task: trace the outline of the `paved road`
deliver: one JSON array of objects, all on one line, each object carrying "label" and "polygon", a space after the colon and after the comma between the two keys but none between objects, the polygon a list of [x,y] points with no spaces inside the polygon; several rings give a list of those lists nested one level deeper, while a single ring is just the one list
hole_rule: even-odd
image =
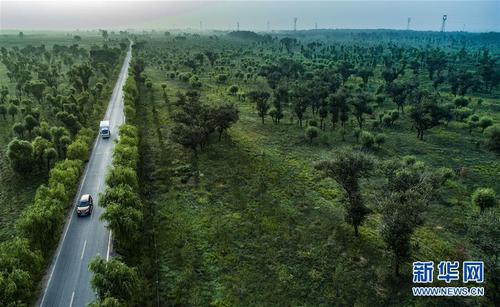
[{"label": "paved road", "polygon": [[131,56],[131,52],[129,49],[109,103],[105,116],[110,122],[112,136],[108,139],[97,138],[90,159],[87,165],[81,181],[77,197],[83,194],[91,194],[94,199],[94,210],[91,216],[77,217],[73,209],[66,225],[52,264],[49,270],[49,274],[41,297],[38,302],[39,306],[46,307],[58,307],[84,306],[93,300],[95,296],[90,286],[91,274],[88,269],[89,262],[97,255],[104,257],[109,257],[111,237],[109,232],[99,218],[103,211],[98,202],[98,194],[104,192],[106,171],[111,164],[114,141],[117,137],[118,127],[124,122],[123,103],[123,94],[122,89],[128,75],[128,69]]}]

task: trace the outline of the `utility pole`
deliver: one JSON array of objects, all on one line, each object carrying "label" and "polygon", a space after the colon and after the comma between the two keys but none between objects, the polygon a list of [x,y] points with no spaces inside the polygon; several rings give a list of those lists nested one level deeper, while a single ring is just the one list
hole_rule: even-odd
[{"label": "utility pole", "polygon": [[407,31],[410,30],[411,17],[408,17],[407,20],[407,25],[406,29]]},{"label": "utility pole", "polygon": [[239,33],[240,29],[240,25],[238,21],[237,23],[237,30]]},{"label": "utility pole", "polygon": [[267,32],[270,32],[270,23],[271,22],[267,21]]},{"label": "utility pole", "polygon": [[445,32],[445,28],[447,19],[447,15],[445,15],[447,14],[443,15],[442,20],[441,32]]},{"label": "utility pole", "polygon": [[297,17],[294,17],[294,32],[296,32],[297,28]]},{"label": "utility pole", "polygon": [[202,21],[200,21],[199,24],[199,29],[201,33],[202,31]]}]

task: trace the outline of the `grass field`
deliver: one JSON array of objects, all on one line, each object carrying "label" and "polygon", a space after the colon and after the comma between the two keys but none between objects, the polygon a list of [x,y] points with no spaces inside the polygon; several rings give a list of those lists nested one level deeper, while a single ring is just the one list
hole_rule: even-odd
[{"label": "grass field", "polygon": [[[344,142],[339,132],[327,130],[310,145],[304,134],[304,130],[289,120],[289,112],[278,126],[268,117],[263,125],[254,105],[227,94],[227,84],[217,84],[211,76],[198,73],[203,84],[201,100],[213,103],[233,101],[240,109],[240,120],[221,142],[213,141],[199,157],[200,182],[197,186],[190,178],[190,152],[168,140],[171,106],[163,102],[160,84],[166,84],[170,103],[176,102],[175,92],[189,90],[188,84],[166,77],[165,71],[149,66],[145,73],[153,82],[153,99],[144,87],[140,109],[141,147],[143,194],[151,209],[150,222],[156,248],[152,258],[158,257],[158,269],[148,272],[150,278],[160,278],[159,290],[162,300],[178,305],[250,305],[265,302],[270,305],[280,304],[321,306],[334,301],[340,305],[397,304],[404,301],[423,306],[457,304],[454,300],[429,301],[412,299],[408,296],[411,283],[394,280],[390,272],[391,258],[379,236],[379,215],[371,214],[361,231],[361,236],[358,240],[344,221],[338,191],[332,181],[321,179],[313,167],[314,162],[330,157],[333,149],[359,146],[352,134],[353,122]],[[373,154],[381,159],[411,155],[433,167],[465,168],[468,174],[449,185],[439,201],[432,204],[424,224],[413,237],[414,259],[456,259],[463,244],[467,252],[474,253],[475,247],[464,241],[464,212],[477,211],[470,203],[470,194],[477,186],[490,186],[500,193],[500,185],[495,179],[500,172],[500,162],[494,153],[476,145],[480,132],[475,130],[470,136],[456,121],[426,132],[425,141],[420,141],[408,122],[400,119],[393,128],[383,128],[388,140],[381,148],[373,150]],[[498,100],[482,96],[484,101],[478,113],[491,115],[499,122]],[[254,83],[236,83],[243,89],[267,87],[262,80],[257,79]],[[386,102],[381,108],[394,109],[396,105]],[[366,188],[366,198],[371,199],[374,192]],[[410,281],[408,266],[402,279]],[[311,113],[304,120],[315,119]],[[342,280],[349,280],[348,286],[342,284]]]}]

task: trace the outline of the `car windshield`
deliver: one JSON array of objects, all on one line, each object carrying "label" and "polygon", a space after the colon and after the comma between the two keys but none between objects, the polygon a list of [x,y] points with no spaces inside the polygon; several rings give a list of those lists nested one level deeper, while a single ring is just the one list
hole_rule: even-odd
[{"label": "car windshield", "polygon": [[84,201],[79,201],[78,206],[79,207],[87,207],[88,205],[88,201],[86,200]]},{"label": "car windshield", "polygon": [[106,129],[102,129],[102,133],[107,133],[109,131]]}]

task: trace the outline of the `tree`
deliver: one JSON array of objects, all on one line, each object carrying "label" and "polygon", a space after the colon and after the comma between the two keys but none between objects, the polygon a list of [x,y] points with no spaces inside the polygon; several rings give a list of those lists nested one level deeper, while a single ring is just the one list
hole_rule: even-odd
[{"label": "tree", "polygon": [[500,154],[500,125],[496,124],[485,129],[484,134],[487,138],[487,145],[490,149],[495,151]]},{"label": "tree", "polygon": [[38,163],[41,169],[45,163],[44,162],[44,154],[45,150],[51,147],[51,145],[49,141],[39,136],[38,136],[33,140],[32,144],[33,148],[33,154],[34,158]]},{"label": "tree", "polygon": [[481,212],[484,212],[485,208],[490,208],[495,206],[497,201],[496,200],[496,194],[494,190],[490,188],[477,188],[472,195],[471,200],[472,198],[472,204],[480,208]]},{"label": "tree", "polygon": [[64,124],[65,127],[69,130],[72,135],[76,135],[81,126],[80,122],[79,122],[77,117],[73,114],[69,113],[66,111],[61,111],[57,113],[56,112],[56,117],[60,122]]},{"label": "tree", "polygon": [[469,226],[467,232],[471,241],[478,250],[475,256],[476,258],[480,258],[485,264],[485,269],[489,272],[485,275],[486,279],[485,283],[487,295],[492,303],[499,301],[500,297],[499,291],[500,283],[500,268],[498,255],[500,255],[500,242],[498,239],[500,236],[500,223],[498,222],[500,218],[500,211],[498,207],[491,210],[487,210],[483,213],[471,215],[470,220],[465,224]]},{"label": "tree", "polygon": [[0,89],[0,105],[4,105],[2,104],[6,103],[8,95],[9,95],[9,90],[7,86],[2,86]]},{"label": "tree", "polygon": [[70,81],[73,85],[75,89],[79,90],[80,92],[85,91],[89,89],[89,82],[91,77],[93,73],[91,66],[87,63],[83,63],[81,64],[72,66],[68,73],[67,73]]},{"label": "tree", "polygon": [[342,83],[344,84],[354,72],[355,72],[354,67],[350,62],[346,61],[341,61],[337,68],[338,73],[341,75],[342,79]]},{"label": "tree", "polygon": [[399,276],[399,269],[401,264],[410,258],[411,254],[411,247],[410,240],[417,227],[423,223],[423,215],[429,203],[435,196],[435,190],[442,185],[447,177],[443,174],[434,173],[429,170],[421,163],[417,163],[413,160],[400,161],[394,160],[389,160],[381,167],[386,181],[382,186],[381,196],[378,201],[382,215],[382,219],[380,231],[382,238],[394,256],[394,270],[396,276]]},{"label": "tree", "polygon": [[327,99],[329,111],[331,113],[332,129],[336,129],[335,128],[336,123],[340,120],[342,124],[342,127],[344,127],[345,123],[348,119],[348,115],[350,110],[349,105],[347,102],[349,97],[348,91],[344,88],[340,88],[335,94],[331,94]]},{"label": "tree", "polygon": [[140,198],[136,191],[129,185],[125,184],[121,184],[111,188],[107,188],[105,192],[101,197],[99,202],[101,206],[105,208],[112,204],[116,204],[124,208],[130,208],[141,209],[142,206]]},{"label": "tree", "polygon": [[88,161],[89,154],[89,150],[88,146],[84,141],[80,140],[77,140],[73,142],[67,147],[66,157],[71,160],[75,160],[77,159],[83,161]]},{"label": "tree", "polygon": [[264,124],[264,120],[270,107],[270,103],[269,105],[268,100],[270,98],[270,94],[268,92],[260,91],[250,91],[247,95],[247,96],[250,100],[256,104],[256,106],[258,113],[261,118],[263,124]]},{"label": "tree", "polygon": [[25,129],[25,127],[22,123],[16,122],[18,123],[14,123],[14,125],[12,127],[13,132],[21,138],[23,138]]},{"label": "tree", "polygon": [[[141,289],[141,283],[137,269],[128,266],[119,260],[114,258],[108,261],[98,256],[89,264],[89,269],[93,274],[91,282],[92,287],[96,294],[98,302],[102,303],[106,301],[110,298],[119,302],[127,304],[129,306],[134,306],[138,304],[141,293],[138,289]],[[116,306],[112,304],[111,306]]]},{"label": "tree", "polygon": [[370,76],[371,78],[374,74],[373,75],[373,70],[367,68],[363,68],[359,70],[358,69],[357,75],[362,78],[363,82],[363,85],[366,87],[368,83]]},{"label": "tree", "polygon": [[27,92],[33,95],[38,101],[39,102],[41,102],[43,97],[44,91],[46,87],[46,84],[38,80],[32,80],[27,83],[25,87],[26,92]]},{"label": "tree", "polygon": [[321,171],[324,176],[334,179],[341,187],[345,197],[344,206],[346,209],[346,221],[354,227],[355,235],[358,236],[358,228],[363,222],[368,212],[363,200],[360,189],[360,179],[368,176],[374,167],[374,162],[371,157],[361,152],[346,150],[342,150],[336,153],[334,159],[322,161],[315,165],[316,169]]},{"label": "tree", "polygon": [[101,32],[101,34],[104,40],[107,40],[109,36],[108,33],[108,31],[106,30],[100,30]]},{"label": "tree", "polygon": [[5,105],[1,104],[0,105],[0,116],[2,116],[3,120],[6,120],[7,108]]},{"label": "tree", "polygon": [[187,99],[181,95],[182,99],[178,103],[180,109],[172,113],[172,119],[174,123],[170,137],[173,141],[186,147],[193,150],[195,161],[197,157],[197,150],[205,145],[209,136],[215,129],[213,122],[210,117],[211,113],[210,107],[200,102],[198,96],[193,96],[193,98]]},{"label": "tree", "polygon": [[219,141],[221,140],[223,133],[229,129],[232,125],[238,121],[239,117],[239,112],[237,108],[232,104],[223,104],[216,107],[212,109],[212,113],[211,115],[214,124],[219,135]]},{"label": "tree", "polygon": [[303,117],[307,109],[310,104],[309,95],[309,91],[304,85],[300,84],[295,84],[290,92],[289,97],[291,101],[294,113],[296,114],[299,122],[299,126],[302,127]]},{"label": "tree", "polygon": [[55,160],[57,157],[57,152],[55,148],[51,147],[44,150],[43,157],[45,158],[47,165],[47,170],[50,170],[51,162]]},{"label": "tree", "polygon": [[15,138],[8,144],[7,155],[11,166],[14,171],[24,174],[29,172],[32,170],[33,154],[33,147],[30,142],[29,142]]},{"label": "tree", "polygon": [[56,150],[58,154],[58,156],[63,157],[65,152],[66,146],[70,144],[71,143],[71,139],[69,137],[69,133],[66,128],[54,126],[50,128],[50,134],[52,138]]},{"label": "tree", "polygon": [[478,125],[482,130],[482,132],[484,132],[486,128],[487,128],[492,125],[493,125],[493,119],[491,117],[487,116],[484,116],[479,119]]},{"label": "tree", "polygon": [[17,106],[13,104],[10,104],[7,111],[10,116],[12,117],[12,121],[14,121],[15,116],[18,112],[19,111]]},{"label": "tree", "polygon": [[318,137],[319,133],[319,129],[317,127],[313,126],[310,126],[306,128],[306,135],[310,142],[311,145],[313,140],[313,139],[317,137]]},{"label": "tree", "polygon": [[410,84],[406,82],[396,81],[397,82],[392,82],[387,85],[386,86],[386,90],[388,94],[392,99],[397,106],[398,108],[398,112],[401,108],[401,111],[404,115],[404,106],[406,103],[407,98],[411,90],[411,88]]},{"label": "tree", "polygon": [[235,96],[239,89],[238,86],[234,85],[232,85],[228,88],[228,92],[231,96]]},{"label": "tree", "polygon": [[361,131],[360,136],[362,147],[367,149],[371,149],[375,143],[375,139],[373,135],[370,132],[366,131]]},{"label": "tree", "polygon": [[420,140],[424,140],[424,132],[429,129],[440,124],[440,120],[446,117],[447,113],[446,109],[438,105],[434,99],[429,99],[415,105],[412,109],[410,113],[410,119],[412,120],[417,131],[417,136]]},{"label": "tree", "polygon": [[39,124],[37,119],[32,116],[32,115],[29,114],[25,116],[24,121],[24,125],[26,130],[31,134],[31,133],[35,127]]},{"label": "tree", "polygon": [[373,110],[370,104],[374,99],[372,95],[366,92],[362,92],[355,95],[348,100],[349,104],[352,106],[351,110],[357,121],[360,129],[362,129],[362,125],[364,121],[364,114],[372,114]]},{"label": "tree", "polygon": [[136,174],[135,170],[129,167],[118,166],[114,166],[114,167],[110,169],[106,178],[106,182],[110,188],[118,186],[122,184],[128,185],[134,189],[137,190],[139,187],[137,174]]}]

